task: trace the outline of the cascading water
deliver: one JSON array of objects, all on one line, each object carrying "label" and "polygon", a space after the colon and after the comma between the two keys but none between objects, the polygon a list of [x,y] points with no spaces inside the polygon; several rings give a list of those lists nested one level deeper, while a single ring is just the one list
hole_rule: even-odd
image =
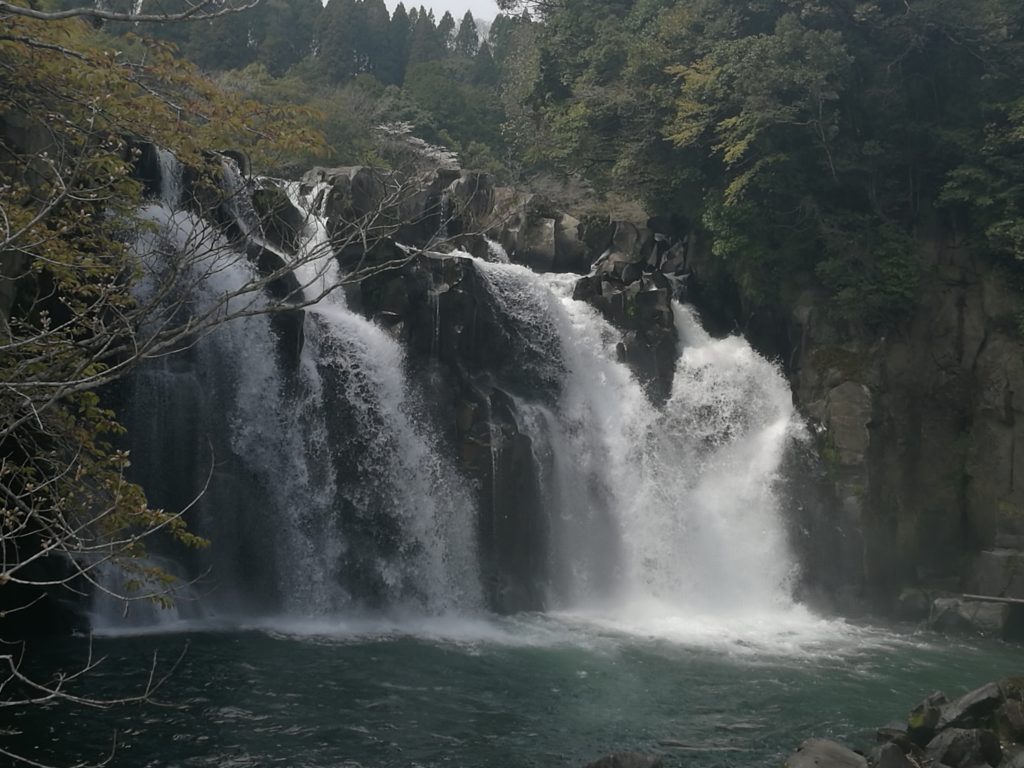
[{"label": "cascading water", "polygon": [[[245,239],[292,266],[304,302],[304,346],[287,359],[282,336],[260,308],[266,305],[254,268],[217,229],[178,207],[183,197],[174,157],[161,152],[162,202],[145,206],[141,215],[157,226],[140,234],[137,248],[153,284],[170,262],[198,272],[188,304],[194,312],[232,296],[228,309],[258,310],[218,328],[181,355],[156,360],[136,374],[126,413],[133,434],[162,436],[157,445],[136,443],[140,479],[156,503],[172,509],[188,503],[212,467],[211,481],[196,505],[195,528],[213,542],[211,553],[186,557],[189,573],[210,571],[202,601],[205,611],[326,616],[381,609],[474,613],[483,610],[477,504],[506,509],[501,498],[479,499],[448,457],[453,455],[396,338],[348,307],[342,277],[319,209],[327,190],[287,183],[283,190],[307,220],[294,254],[269,245],[234,164],[225,160],[226,210]],[[589,305],[572,299],[574,275],[540,275],[510,263],[498,244],[488,243],[488,259],[472,261],[515,340],[513,365],[518,385],[506,393],[519,431],[532,451],[538,498],[524,502],[540,509],[543,552],[521,552],[544,563],[536,575],[544,606],[556,612],[646,626],[667,616],[727,620],[790,610],[793,567],[774,485],[787,442],[800,434],[785,379],[740,338],[710,339],[690,309],[674,305],[680,349],[671,397],[655,407],[616,351],[621,335]],[[432,327],[431,358],[440,352],[440,287],[426,290]],[[489,411],[492,478],[503,471],[500,454],[504,434]]]},{"label": "cascading water", "polygon": [[[350,529],[369,528],[363,536],[376,539],[386,530],[392,554],[385,558],[378,555],[373,567],[388,604],[405,594],[416,593],[424,606],[430,611],[479,608],[480,600],[476,574],[472,500],[454,468],[444,458],[444,452],[405,377],[405,359],[400,345],[385,331],[346,307],[343,290],[328,290],[340,280],[323,220],[310,212],[306,235],[296,260],[296,273],[309,299],[323,298],[308,308],[307,343],[303,353],[303,371],[319,370],[319,377],[335,384],[335,403],[323,399],[317,406],[329,410],[343,404],[351,412],[344,424],[350,435],[334,435],[341,442],[358,432],[355,483],[350,480],[353,466],[347,464],[339,493],[347,510]],[[288,190],[294,204],[306,209],[308,202],[293,185]]]},{"label": "cascading water", "polygon": [[788,441],[800,433],[785,378],[741,338],[710,339],[689,308],[674,305],[681,349],[671,397],[663,407],[655,408],[624,364],[617,361],[615,347],[620,335],[591,307],[570,297],[576,276],[538,275],[522,267],[476,261],[505,312],[538,342],[535,349],[561,383],[557,404],[519,403],[534,443],[553,540],[550,605],[564,609],[590,611],[612,616],[644,618],[701,614],[726,618],[774,611],[791,605],[789,585],[793,567],[773,485]]},{"label": "cascading water", "polygon": [[[306,340],[296,371],[287,370],[270,316],[258,312],[267,303],[253,268],[233,245],[195,215],[176,209],[182,191],[164,189],[160,202],[147,205],[139,213],[149,226],[142,228],[135,247],[147,272],[138,289],[142,298],[156,291],[170,264],[187,265],[197,277],[180,281],[193,293],[159,320],[184,308],[201,313],[221,303],[221,314],[243,314],[196,340],[187,351],[148,363],[133,377],[123,411],[134,439],[137,479],[148,491],[152,504],[180,509],[196,496],[193,527],[212,541],[211,552],[183,557],[194,562],[189,571],[208,572],[202,581],[207,612],[252,614],[269,610],[307,617],[376,607],[422,611],[477,610],[480,604],[470,497],[456,471],[444,460],[425,409],[406,385],[402,349],[385,331],[347,309],[323,221],[311,213],[294,265],[306,299],[320,302],[306,309]],[[106,629],[179,619],[177,611],[155,612],[130,606],[126,621],[123,604],[100,591],[93,603],[94,625]],[[227,172],[229,209],[241,230],[267,249],[235,176]],[[166,183],[179,179],[169,157],[161,155]],[[124,585],[112,569],[104,580],[115,595]],[[294,186],[288,192],[303,205]]]}]

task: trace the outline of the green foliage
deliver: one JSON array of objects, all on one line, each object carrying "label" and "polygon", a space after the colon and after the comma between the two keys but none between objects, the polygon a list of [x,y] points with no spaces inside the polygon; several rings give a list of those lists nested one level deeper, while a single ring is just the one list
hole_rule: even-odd
[{"label": "green foliage", "polygon": [[893,325],[908,316],[914,307],[921,266],[915,251],[916,243],[906,231],[891,225],[875,226],[873,222],[867,220],[861,232],[846,232],[832,244],[828,255],[815,267],[823,285],[830,290],[834,298],[833,309],[846,321],[874,326]]},{"label": "green foliage", "polygon": [[[682,213],[705,228],[714,241],[714,252],[753,302],[778,300],[777,288],[795,280],[815,279],[835,294],[842,311],[870,324],[897,323],[911,307],[919,270],[915,253],[904,240],[937,220],[949,236],[972,237],[991,253],[1018,260],[1024,253],[1024,152],[1024,109],[1018,75],[1024,65],[1024,9],[1006,0],[828,3],[817,0],[686,0],[559,0],[546,4],[543,25],[507,19],[493,28],[494,51],[529,63],[514,88],[523,109],[506,108],[517,133],[528,136],[522,154],[527,163],[584,175],[601,188],[643,197],[652,213]],[[507,43],[524,23],[536,28],[532,44]],[[845,249],[834,244],[851,237]]]},{"label": "green foliage", "polygon": [[[501,159],[507,157],[505,102],[501,98],[503,72],[487,43],[481,44],[473,15],[467,12],[458,27],[449,13],[436,23],[433,13],[421,7],[410,11],[400,2],[390,15],[383,0],[330,0],[324,7],[316,0],[268,0],[253,9],[194,25],[163,25],[147,31],[178,45],[180,52],[216,75],[221,87],[274,108],[305,107],[308,125],[318,130],[327,138],[327,148],[315,143],[299,147],[271,167],[282,172],[315,163],[385,163],[374,140],[377,127],[386,123],[411,123],[418,137],[456,151],[466,159],[503,175],[507,172]],[[114,25],[126,37],[138,31],[128,25]],[[186,0],[159,0],[171,11]]]},{"label": "green foliage", "polygon": [[479,35],[476,23],[470,11],[467,11],[462,20],[453,42],[453,52],[457,56],[469,59],[476,55],[480,47]]}]

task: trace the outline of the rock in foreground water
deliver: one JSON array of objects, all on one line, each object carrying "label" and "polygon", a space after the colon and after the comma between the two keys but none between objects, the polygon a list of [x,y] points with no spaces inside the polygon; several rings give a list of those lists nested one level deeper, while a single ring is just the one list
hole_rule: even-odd
[{"label": "rock in foreground water", "polygon": [[834,742],[818,739],[807,740],[785,763],[787,768],[911,768],[1024,768],[1024,678],[1006,678],[998,682],[989,683],[950,701],[940,692],[932,693],[911,710],[905,723],[889,723],[875,733],[881,745],[864,757]]}]

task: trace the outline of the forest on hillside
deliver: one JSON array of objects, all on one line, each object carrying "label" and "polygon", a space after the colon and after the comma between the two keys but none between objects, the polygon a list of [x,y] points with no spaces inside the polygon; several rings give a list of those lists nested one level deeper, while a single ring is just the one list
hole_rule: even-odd
[{"label": "forest on hillside", "polygon": [[924,233],[944,232],[1003,262],[1012,275],[1024,255],[1024,205],[1022,201],[1024,110],[1019,74],[1024,68],[1021,5],[1011,0],[936,0],[855,2],[851,0],[771,0],[737,3],[720,0],[561,0],[539,3],[508,3],[484,36],[469,13],[462,20],[399,4],[391,15],[380,0],[274,0],[233,15],[195,24],[159,25],[146,31],[172,43],[224,88],[268,104],[310,107],[329,148],[292,159],[296,168],[313,162],[386,164],[373,135],[380,124],[408,124],[416,135],[457,152],[464,166],[495,173],[503,180],[558,176],[564,182],[552,188],[570,197],[568,180],[599,193],[640,200],[651,214],[674,215],[707,233],[726,270],[752,301],[777,302],[782,284],[823,285],[850,320],[880,328],[904,318],[919,278],[912,242]]}]

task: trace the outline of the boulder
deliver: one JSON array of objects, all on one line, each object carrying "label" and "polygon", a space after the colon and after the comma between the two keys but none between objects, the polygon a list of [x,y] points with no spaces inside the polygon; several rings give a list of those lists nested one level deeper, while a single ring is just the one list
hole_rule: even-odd
[{"label": "boulder", "polygon": [[982,552],[975,557],[968,576],[968,588],[972,593],[980,595],[1019,598],[1024,598],[1024,552],[1016,549],[1001,548]]},{"label": "boulder", "polygon": [[873,758],[872,762],[873,768],[915,768],[915,764],[908,758],[904,750],[899,747],[896,743],[891,742],[882,745],[872,754]]},{"label": "boulder", "polygon": [[671,304],[673,289],[669,280],[661,273],[640,276],[632,283],[624,283],[598,268],[598,273],[579,280],[574,288],[573,298],[586,301],[600,311],[605,318],[624,333],[622,342],[619,347],[621,360],[628,364],[655,402],[664,403],[670,395],[678,351],[678,338]]},{"label": "boulder", "polygon": [[579,232],[579,236],[586,248],[587,252],[590,256],[591,264],[611,248],[613,236],[617,226],[606,216],[589,215],[582,217]]},{"label": "boulder", "polygon": [[998,636],[1002,636],[1010,616],[1011,606],[1001,603],[965,600],[958,598],[936,598],[933,602],[932,609],[928,622],[929,628],[942,632],[959,633],[968,633]]},{"label": "boulder", "polygon": [[876,732],[876,741],[883,745],[891,743],[896,745],[905,753],[911,752],[913,748],[913,743],[907,732],[907,724],[904,722],[894,722],[880,728]]},{"label": "boulder", "polygon": [[929,618],[932,602],[932,597],[927,591],[917,588],[904,588],[897,599],[896,606],[897,617],[906,621],[925,621]]},{"label": "boulder", "polygon": [[577,219],[567,214],[563,214],[556,222],[555,238],[556,254],[554,269],[559,272],[567,272],[586,273],[590,268],[590,264],[587,258],[587,246],[580,236],[581,222]]},{"label": "boulder", "polygon": [[382,170],[364,166],[330,168],[316,167],[304,174],[302,182],[311,185],[326,184],[328,188],[322,201],[322,210],[327,220],[327,225],[332,234],[344,234],[372,212],[379,210],[387,192],[387,176]]},{"label": "boulder", "polygon": [[992,716],[992,726],[1002,741],[1024,744],[1024,702],[1013,700],[1004,700]]},{"label": "boulder", "polygon": [[554,271],[557,253],[556,230],[557,220],[553,218],[538,218],[525,221],[519,231],[515,251],[514,260],[540,272],[547,272]]},{"label": "boulder", "polygon": [[265,185],[253,190],[252,201],[255,212],[260,221],[264,237],[273,245],[292,254],[298,250],[306,223],[306,215],[292,203],[284,189],[276,186]]},{"label": "boulder", "polygon": [[233,161],[239,170],[242,176],[247,178],[251,176],[251,167],[248,155],[240,151],[232,149],[217,150],[217,153]]},{"label": "boulder", "polygon": [[996,766],[1001,762],[1002,752],[998,739],[990,730],[949,728],[936,735],[925,747],[925,756],[934,762],[945,764],[953,768],[977,768],[984,765]]},{"label": "boulder", "polygon": [[968,693],[945,705],[941,709],[941,715],[936,727],[941,730],[951,727],[962,728],[987,726],[994,712],[1003,703],[1003,695],[998,684],[993,682],[987,684]]},{"label": "boulder", "polygon": [[447,213],[450,219],[448,233],[454,235],[482,231],[495,206],[495,188],[491,175],[473,171],[465,171],[446,188],[444,193],[450,207]]},{"label": "boulder", "polygon": [[630,263],[642,261],[645,255],[641,248],[644,238],[637,226],[629,222],[616,222],[612,237],[610,258],[615,262]]},{"label": "boulder", "polygon": [[934,738],[936,728],[941,717],[942,707],[949,701],[943,693],[938,691],[932,693],[910,711],[907,721],[907,733],[912,741],[922,747]]},{"label": "boulder", "polygon": [[833,741],[822,739],[811,739],[804,742],[797,751],[784,762],[785,768],[867,768],[868,764],[864,757]]}]

